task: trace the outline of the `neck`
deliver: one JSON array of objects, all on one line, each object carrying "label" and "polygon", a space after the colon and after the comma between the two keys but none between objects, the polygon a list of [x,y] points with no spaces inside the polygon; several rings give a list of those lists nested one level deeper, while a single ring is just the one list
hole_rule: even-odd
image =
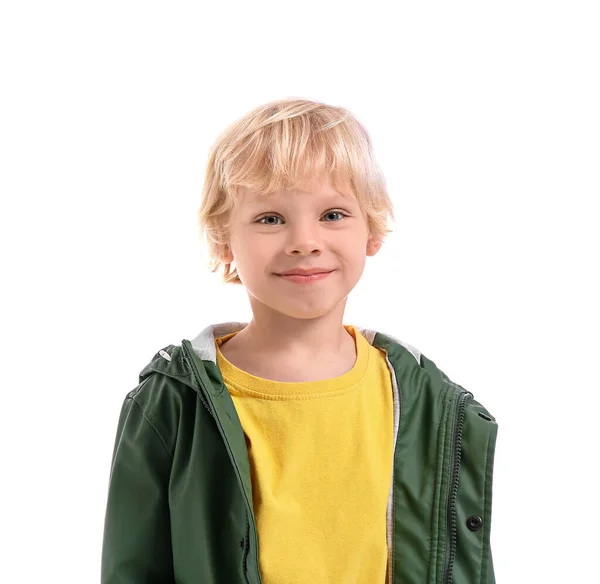
[{"label": "neck", "polygon": [[338,354],[355,341],[342,324],[341,315],[334,313],[311,319],[304,319],[294,318],[278,313],[261,314],[254,311],[254,316],[250,323],[236,335],[238,342],[243,342],[247,347],[259,348],[272,354],[281,353],[291,355],[319,358],[334,354]]}]

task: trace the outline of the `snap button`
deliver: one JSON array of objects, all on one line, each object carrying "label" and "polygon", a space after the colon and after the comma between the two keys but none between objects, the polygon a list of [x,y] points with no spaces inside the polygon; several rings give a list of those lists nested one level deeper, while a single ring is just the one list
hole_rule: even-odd
[{"label": "snap button", "polygon": [[481,517],[477,516],[472,516],[467,519],[467,526],[471,531],[475,531],[479,530],[482,526],[483,522]]}]

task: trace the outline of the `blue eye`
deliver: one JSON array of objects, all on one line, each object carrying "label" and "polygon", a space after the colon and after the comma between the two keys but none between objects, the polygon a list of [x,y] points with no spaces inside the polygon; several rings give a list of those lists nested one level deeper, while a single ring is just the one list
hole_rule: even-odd
[{"label": "blue eye", "polygon": [[268,215],[261,218],[257,221],[257,223],[261,223],[267,225],[273,225],[273,223],[263,223],[263,220],[269,218],[274,217],[277,219],[279,219],[280,218],[274,215]]},{"label": "blue eye", "polygon": [[331,211],[329,211],[324,215],[335,214],[340,215],[342,218],[348,216],[346,215],[340,211],[334,210]]},{"label": "blue eye", "polygon": [[[263,223],[264,218],[265,219],[274,217],[279,219],[280,217],[276,215],[266,215],[257,220],[257,223],[260,223],[264,225],[277,225],[274,223]],[[331,210],[326,212],[323,216],[334,214],[340,215],[343,218],[349,216],[337,210]],[[339,222],[343,219],[341,219],[337,221],[333,221],[334,222]],[[331,221],[327,221],[327,222],[331,222]]]}]

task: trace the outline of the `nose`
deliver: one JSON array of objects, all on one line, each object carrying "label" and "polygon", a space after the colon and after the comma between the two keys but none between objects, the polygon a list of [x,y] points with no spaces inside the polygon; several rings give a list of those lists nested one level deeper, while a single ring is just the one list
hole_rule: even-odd
[{"label": "nose", "polygon": [[322,238],[320,237],[319,226],[308,221],[302,222],[298,221],[289,230],[288,242],[286,244],[286,254],[291,255],[304,255],[316,253],[321,253],[323,246]]}]

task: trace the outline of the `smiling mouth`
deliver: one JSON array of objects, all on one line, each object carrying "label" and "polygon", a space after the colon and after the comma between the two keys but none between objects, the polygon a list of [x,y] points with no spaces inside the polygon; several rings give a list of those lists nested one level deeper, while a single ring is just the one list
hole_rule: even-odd
[{"label": "smiling mouth", "polygon": [[319,281],[324,279],[331,274],[334,270],[327,272],[323,272],[310,275],[290,274],[276,274],[285,280],[296,283],[309,283]]}]

